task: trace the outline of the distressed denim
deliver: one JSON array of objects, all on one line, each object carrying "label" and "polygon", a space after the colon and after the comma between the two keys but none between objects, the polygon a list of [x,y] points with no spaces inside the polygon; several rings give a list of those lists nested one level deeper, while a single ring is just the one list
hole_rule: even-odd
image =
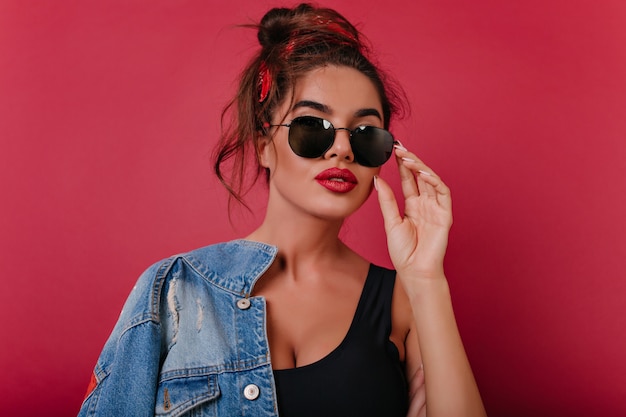
[{"label": "distressed denim", "polygon": [[82,405],[79,416],[257,416],[278,416],[277,404],[266,330],[266,306],[263,297],[250,297],[254,284],[273,262],[277,251],[275,247],[256,242],[237,240],[210,246],[164,260],[152,266],[142,274],[127,300],[117,323],[103,349],[95,367],[89,392]]}]

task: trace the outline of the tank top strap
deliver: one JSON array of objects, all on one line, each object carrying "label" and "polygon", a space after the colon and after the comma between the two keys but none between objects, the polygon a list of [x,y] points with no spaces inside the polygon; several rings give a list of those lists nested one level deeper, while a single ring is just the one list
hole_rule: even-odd
[{"label": "tank top strap", "polygon": [[391,330],[391,308],[396,275],[394,271],[386,268],[371,264],[368,274],[357,309],[355,313],[353,326],[359,328],[374,332],[376,339],[380,342],[388,341]]}]

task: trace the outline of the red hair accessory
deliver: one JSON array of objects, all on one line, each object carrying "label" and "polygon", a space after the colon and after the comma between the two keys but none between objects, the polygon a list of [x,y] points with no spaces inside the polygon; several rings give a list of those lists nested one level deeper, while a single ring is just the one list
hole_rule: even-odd
[{"label": "red hair accessory", "polygon": [[[329,31],[337,34],[350,41],[334,39],[330,42],[342,45],[353,45],[360,49],[359,41],[355,35],[335,21],[318,16],[312,19],[314,24],[326,27]],[[267,99],[272,83],[272,76],[265,61],[261,61],[258,78],[257,87],[259,91],[259,103],[263,103]],[[292,38],[285,47],[281,55],[284,60],[288,59],[293,52],[297,45],[297,39],[298,31],[291,33]],[[301,46],[305,46],[308,42]]]},{"label": "red hair accessory", "polygon": [[[358,40],[353,34],[343,27],[338,23],[329,19],[326,19],[321,16],[317,16],[313,21],[319,25],[326,25],[329,30],[349,39],[353,42],[358,44]],[[340,42],[343,43],[345,42]]]},{"label": "red hair accessory", "polygon": [[[322,17],[323,16],[317,16],[311,20],[315,25],[324,26],[330,31],[350,40],[351,41],[343,40],[338,40],[334,39],[329,41],[341,45],[353,45],[360,49],[359,42],[356,36],[336,22]],[[291,35],[292,38],[286,46],[282,54],[283,59],[288,59],[296,47],[298,42],[297,36],[299,31],[294,31]],[[305,43],[298,46],[300,47],[306,46],[308,42]]]},{"label": "red hair accessory", "polygon": [[259,90],[259,103],[263,103],[266,100],[270,90],[272,82],[271,74],[265,62],[266,61],[262,61],[260,65],[258,83],[257,81],[257,86]]}]

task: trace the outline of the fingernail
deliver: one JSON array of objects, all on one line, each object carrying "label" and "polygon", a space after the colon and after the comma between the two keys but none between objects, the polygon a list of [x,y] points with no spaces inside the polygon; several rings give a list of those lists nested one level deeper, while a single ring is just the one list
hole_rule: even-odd
[{"label": "fingernail", "polygon": [[412,162],[416,162],[415,160],[407,157],[403,157],[401,158],[403,161]]},{"label": "fingernail", "polygon": [[432,176],[432,174],[428,172],[422,170],[418,170],[418,172],[426,176]]},{"label": "fingernail", "polygon": [[399,149],[405,151],[407,151],[407,148],[403,146],[401,142],[397,140],[395,141],[398,143],[394,144],[394,148]]},{"label": "fingernail", "polygon": [[377,176],[374,176],[373,179],[374,186],[376,190],[377,191],[378,191]]}]

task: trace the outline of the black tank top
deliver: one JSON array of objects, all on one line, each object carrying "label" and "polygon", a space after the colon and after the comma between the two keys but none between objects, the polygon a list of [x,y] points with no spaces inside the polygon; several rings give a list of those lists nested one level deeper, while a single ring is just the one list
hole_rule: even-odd
[{"label": "black tank top", "polygon": [[352,323],[344,339],[337,348],[319,361],[300,367],[274,371],[280,417],[331,417],[335,416],[384,417],[406,416],[408,408],[408,390],[403,363],[400,362],[397,348],[389,339],[391,328],[391,304],[396,272],[375,265],[371,265]]}]

